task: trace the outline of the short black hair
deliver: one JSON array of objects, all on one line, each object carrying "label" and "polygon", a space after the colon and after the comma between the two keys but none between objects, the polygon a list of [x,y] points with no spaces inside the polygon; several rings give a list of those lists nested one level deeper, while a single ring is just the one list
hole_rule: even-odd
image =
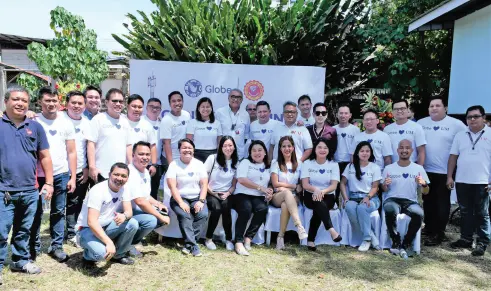
[{"label": "short black hair", "polygon": [[343,107],[347,107],[349,110],[351,114],[351,109],[350,105],[346,103],[343,103],[339,105],[338,109],[339,111],[339,108]]},{"label": "short black hair", "polygon": [[308,100],[311,104],[312,103],[311,99],[309,95],[303,94],[305,95],[301,95],[298,99],[298,102],[296,103],[300,104],[300,102],[304,100]]},{"label": "short black hair", "polygon": [[206,97],[202,97],[197,103],[196,110],[196,120],[203,122],[204,122],[200,112],[199,113],[199,108],[202,103],[208,102],[210,105],[212,110],[211,111],[210,116],[209,114],[210,123],[214,123],[215,122],[215,118],[214,113],[213,104],[210,98]]},{"label": "short black hair", "polygon": [[112,88],[106,93],[105,98],[106,100],[110,100],[110,99],[113,94],[121,94],[124,98],[124,94],[123,94],[122,90],[116,88]]},{"label": "short black hair", "polygon": [[128,98],[127,103],[128,105],[132,103],[132,102],[136,100],[140,100],[143,104],[143,106],[145,102],[144,101],[143,97],[137,94],[131,94]]},{"label": "short black hair", "polygon": [[364,111],[362,116],[364,119],[364,117],[367,113],[371,113],[375,114],[375,115],[378,119],[378,112],[372,109],[368,109]]},{"label": "short black hair", "polygon": [[270,106],[269,103],[263,100],[262,100],[258,102],[257,101],[256,108],[259,106],[267,106],[268,110],[270,110]]},{"label": "short black hair", "polygon": [[113,171],[117,168],[123,169],[127,171],[128,177],[130,172],[128,165],[124,163],[120,162],[116,162],[118,163],[113,164],[110,169],[109,175],[111,175]]},{"label": "short black hair", "polygon": [[432,102],[434,100],[441,100],[441,101],[445,108],[446,107],[448,106],[447,100],[442,96],[440,95],[436,95],[431,97],[430,96],[429,102],[428,104]]},{"label": "short black hair", "polygon": [[52,88],[53,87],[47,86],[43,86],[45,87],[41,87],[38,92],[38,100],[42,100],[42,99],[44,95],[48,95],[53,96],[53,95],[57,96],[58,94],[57,90]]},{"label": "short black hair", "polygon": [[102,90],[98,87],[93,85],[89,85],[84,89],[83,94],[83,95],[86,99],[87,97],[87,93],[92,90],[97,91],[100,96],[102,96]]},{"label": "short black hair", "polygon": [[161,105],[162,105],[160,99],[154,97],[150,98],[147,102],[147,104],[151,102],[157,102]]},{"label": "short black hair", "polygon": [[403,103],[401,102],[405,103],[407,108],[409,109],[409,104],[407,100],[405,99],[395,99],[397,100],[393,100],[392,107],[393,110],[395,104],[398,103]]},{"label": "short black hair", "polygon": [[313,107],[313,111],[315,114],[316,108],[321,106],[326,107],[327,110],[327,106],[322,102],[320,102],[316,103]]},{"label": "short black hair", "polygon": [[179,94],[182,100],[184,99],[182,93],[178,91],[171,91],[173,92],[169,93],[168,98],[169,104],[171,100],[171,98],[172,96],[177,94],[178,96]]},{"label": "short black hair", "polygon": [[191,139],[187,138],[182,138],[184,139],[179,140],[178,145],[178,149],[180,149],[182,145],[182,143],[186,142],[191,144],[193,148],[194,149],[195,149],[195,145],[193,141]]},{"label": "short black hair", "polygon": [[475,105],[470,107],[466,110],[466,117],[467,115],[470,111],[479,110],[479,111],[484,118],[485,116],[485,108],[484,110],[483,106],[479,105]]},{"label": "short black hair", "polygon": [[73,96],[80,96],[84,97],[84,101],[85,103],[85,98],[82,92],[74,90],[69,92],[68,92],[66,96],[66,100],[68,103]]},{"label": "short black hair", "polygon": [[151,148],[151,144],[147,142],[143,141],[138,141],[138,142],[134,144],[132,150],[132,152],[134,155],[138,146],[145,146],[149,148],[150,150]]}]

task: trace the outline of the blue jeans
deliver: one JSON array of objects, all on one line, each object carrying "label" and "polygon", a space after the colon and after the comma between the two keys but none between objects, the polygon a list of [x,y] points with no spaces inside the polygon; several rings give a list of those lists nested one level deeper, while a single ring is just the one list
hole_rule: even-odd
[{"label": "blue jeans", "polygon": [[353,230],[361,231],[363,235],[363,240],[367,241],[371,241],[370,230],[371,232],[371,223],[370,216],[372,212],[377,210],[380,205],[380,199],[376,196],[370,199],[370,206],[367,206],[365,203],[361,203],[362,199],[357,199],[349,200],[346,204],[346,212]]},{"label": "blue jeans", "polygon": [[488,211],[490,200],[489,193],[485,190],[486,184],[481,185],[475,184],[456,183],[456,191],[461,214],[461,238],[471,242],[473,239],[474,230],[476,230],[478,237],[477,242],[487,247],[490,242],[490,219]]},{"label": "blue jeans", "polygon": [[21,268],[28,262],[30,256],[28,246],[31,229],[39,197],[39,192],[35,189],[30,191],[16,192],[9,192],[11,200],[6,203],[5,196],[5,192],[0,191],[0,273],[3,268],[8,252],[8,234],[13,225],[13,231],[11,240],[12,256],[12,263],[16,265],[16,267]]},{"label": "blue jeans", "polygon": [[154,215],[146,213],[140,210],[133,210],[133,216],[132,218],[136,220],[138,223],[138,229],[133,239],[132,244],[137,244],[141,242],[141,240],[153,230],[157,227],[163,226],[162,225],[162,223],[158,222],[157,218]]},{"label": "blue jeans", "polygon": [[[70,173],[63,173],[54,176],[54,191],[50,203],[50,224],[49,226],[51,239],[51,243],[49,251],[53,251],[62,248],[63,244],[65,228],[65,213],[67,190],[67,184],[70,177]],[[29,242],[30,246],[31,257],[34,258],[41,252],[41,247],[40,230],[43,214],[42,197],[39,195],[37,209],[32,226],[30,240]],[[39,177],[38,179],[39,189],[42,189],[45,183],[45,177]]]},{"label": "blue jeans", "polygon": [[194,209],[194,205],[200,200],[198,198],[190,199],[182,198],[183,202],[189,205],[190,209],[190,213],[186,213],[178,204],[172,197],[170,203],[171,209],[176,213],[178,220],[180,229],[182,235],[185,240],[185,244],[186,248],[190,249],[197,246],[197,242],[199,238],[202,229],[205,223],[208,216],[208,211],[205,204],[202,210],[196,213]]},{"label": "blue jeans", "polygon": [[[119,225],[119,226],[113,221],[108,225],[103,228],[108,237],[113,241],[116,249],[115,259],[125,257],[131,246],[132,241],[138,229],[138,221],[132,218],[131,219]],[[96,237],[89,227],[85,227],[79,231],[81,247],[84,249],[83,256],[86,260],[93,261],[103,261],[106,253],[106,247],[104,243]]]}]

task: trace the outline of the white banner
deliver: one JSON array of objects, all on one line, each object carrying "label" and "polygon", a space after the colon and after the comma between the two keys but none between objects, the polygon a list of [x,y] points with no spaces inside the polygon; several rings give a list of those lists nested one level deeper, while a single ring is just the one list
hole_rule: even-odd
[{"label": "white banner", "polygon": [[271,105],[272,118],[283,121],[282,106],[285,101],[297,102],[298,97],[304,94],[310,95],[313,104],[323,101],[325,81],[325,68],[316,67],[251,65],[203,63],[175,62],[147,60],[130,60],[130,93],[140,95],[146,100],[153,97],[161,99],[163,110],[162,115],[169,112],[168,94],[173,91],[180,91],[184,97],[184,109],[190,112],[193,119],[198,100],[203,97],[208,97],[213,101],[214,110],[228,105],[228,95],[231,90],[237,88],[245,94],[241,108],[245,108],[248,103],[256,103],[261,100],[267,101]]}]

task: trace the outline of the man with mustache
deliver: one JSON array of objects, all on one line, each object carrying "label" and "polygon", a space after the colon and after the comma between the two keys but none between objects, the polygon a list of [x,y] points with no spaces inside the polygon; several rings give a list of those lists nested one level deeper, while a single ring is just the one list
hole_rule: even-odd
[{"label": "man with mustache", "polygon": [[39,193],[36,187],[36,166],[39,162],[45,175],[45,182],[41,190],[49,198],[53,193],[53,168],[49,148],[49,144],[44,129],[38,122],[31,120],[26,117],[30,99],[28,91],[24,88],[19,86],[12,86],[7,89],[5,96],[6,111],[0,121],[0,171],[0,285],[3,285],[2,272],[8,252],[9,231],[13,228],[11,240],[12,254],[10,269],[14,272],[23,272],[29,274],[39,274],[42,270],[30,260],[29,247],[29,240],[31,229],[39,198]]},{"label": "man with mustache", "polygon": [[138,221],[132,218],[133,213],[132,210],[130,193],[124,187],[128,179],[130,172],[127,165],[123,163],[114,163],[110,169],[107,182],[106,180],[92,187],[83,203],[82,210],[78,218],[77,225],[77,235],[83,250],[83,262],[85,266],[90,267],[95,266],[96,262],[104,260],[118,263],[128,265],[134,264],[134,260],[127,255],[134,237],[138,229]]},{"label": "man with mustache", "polygon": [[[397,149],[398,157],[398,161],[385,167],[382,176],[384,179],[382,186],[383,191],[387,192],[383,205],[388,233],[392,241],[390,252],[394,254],[398,254],[405,259],[413,254],[412,246],[411,245],[422,224],[424,213],[418,202],[417,192],[419,187],[424,195],[428,194],[429,190],[429,180],[425,171],[421,165],[414,163],[410,160],[413,150],[411,141],[405,139],[399,142]],[[397,214],[403,213],[411,217],[407,232],[402,243],[400,234],[397,231]]]},{"label": "man with mustache", "polygon": [[98,114],[101,107],[101,99],[102,93],[101,89],[95,86],[91,85],[90,85],[85,88],[83,95],[85,99],[86,104],[86,108],[83,113],[85,117],[87,117],[91,121],[93,117]]}]

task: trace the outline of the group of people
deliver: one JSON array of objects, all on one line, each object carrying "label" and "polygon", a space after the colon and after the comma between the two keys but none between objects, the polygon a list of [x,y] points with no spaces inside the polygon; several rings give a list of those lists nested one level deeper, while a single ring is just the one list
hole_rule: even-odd
[{"label": "group of people", "polygon": [[[105,96],[107,111],[100,113],[102,92],[96,86],[89,86],[83,92],[73,91],[66,95],[66,111],[60,113],[58,93],[50,87],[40,88],[38,96],[41,113],[27,112],[30,96],[23,87],[11,86],[5,96],[6,109],[0,123],[0,218],[0,271],[6,261],[8,233],[13,228],[11,270],[33,274],[41,272],[35,261],[42,251],[39,233],[43,211],[42,200],[47,200],[51,204],[49,219],[51,242],[47,253],[61,263],[70,258],[63,250],[64,241],[83,247],[83,263],[90,266],[103,259],[129,265],[143,255],[136,247],[154,228],[170,224],[169,209],[157,197],[162,175],[170,200],[170,207],[176,215],[184,241],[183,253],[202,256],[198,241],[202,229],[206,227],[205,247],[214,251],[213,235],[221,216],[226,239],[225,248],[241,255],[250,255],[252,240],[266,219],[269,204],[282,210],[276,248],[284,249],[284,237],[290,217],[296,226],[299,239],[307,239],[308,250],[316,250],[315,241],[321,221],[335,243],[342,241],[340,230],[333,227],[329,211],[337,205],[344,207],[352,227],[364,235],[359,251],[378,247],[378,239],[371,228],[370,213],[383,209],[392,246],[390,252],[406,257],[411,250],[411,244],[425,219],[426,246],[440,245],[445,239],[445,229],[449,218],[451,189],[456,188],[462,218],[460,239],[450,244],[455,248],[471,248],[475,231],[478,237],[472,256],[483,256],[489,241],[488,187],[491,161],[491,131],[485,124],[485,112],[481,106],[472,106],[466,110],[467,128],[461,121],[446,115],[446,101],[440,97],[431,98],[428,117],[415,122],[408,119],[408,102],[396,99],[392,105],[396,122],[378,130],[378,112],[368,110],[363,113],[363,132],[349,122],[352,117],[349,105],[340,105],[337,114],[338,124],[332,127],[327,122],[327,108],[323,102],[312,105],[310,96],[302,95],[297,102],[288,101],[283,104],[283,122],[272,120],[269,104],[264,100],[242,109],[243,94],[238,88],[230,91],[227,106],[214,110],[212,100],[206,97],[198,101],[194,120],[183,108],[184,96],[176,90],[168,95],[170,112],[161,118],[162,104],[160,99],[151,98],[146,101],[140,95],[134,94],[125,99],[120,89],[110,89]],[[397,230],[397,216],[402,212],[412,218],[403,240]],[[314,211],[307,231],[300,218],[299,208],[301,204]],[[232,232],[231,208],[236,211],[235,233]],[[418,192],[423,194],[423,208],[418,203]],[[126,105],[127,114],[122,113]]]}]

